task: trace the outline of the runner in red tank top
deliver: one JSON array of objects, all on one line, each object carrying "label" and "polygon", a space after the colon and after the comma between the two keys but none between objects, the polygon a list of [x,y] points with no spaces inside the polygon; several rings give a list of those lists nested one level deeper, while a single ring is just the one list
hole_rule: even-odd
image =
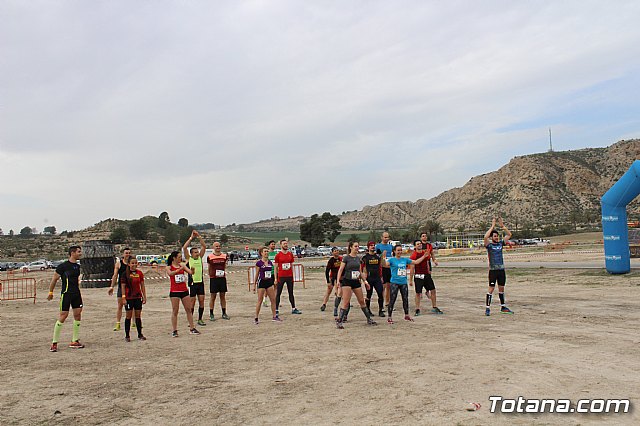
[{"label": "runner in red tank top", "polygon": [[169,256],[167,260],[169,267],[168,274],[170,278],[171,285],[169,294],[172,306],[172,337],[178,337],[177,320],[180,302],[182,304],[186,313],[189,324],[191,334],[197,335],[201,333],[195,327],[191,310],[191,302],[187,285],[187,279],[185,272],[190,274],[194,273],[182,261],[182,256],[179,251],[174,251]]}]

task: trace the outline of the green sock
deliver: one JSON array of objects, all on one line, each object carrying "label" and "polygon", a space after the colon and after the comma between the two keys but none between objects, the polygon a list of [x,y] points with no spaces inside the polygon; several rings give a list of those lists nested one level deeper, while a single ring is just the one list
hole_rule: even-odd
[{"label": "green sock", "polygon": [[62,329],[63,323],[62,324],[59,320],[55,323],[54,327],[54,331],[52,343],[57,343],[59,340],[60,334]]},{"label": "green sock", "polygon": [[73,326],[73,337],[72,341],[74,342],[79,340],[79,336],[80,326],[81,321],[75,320],[74,319]]}]

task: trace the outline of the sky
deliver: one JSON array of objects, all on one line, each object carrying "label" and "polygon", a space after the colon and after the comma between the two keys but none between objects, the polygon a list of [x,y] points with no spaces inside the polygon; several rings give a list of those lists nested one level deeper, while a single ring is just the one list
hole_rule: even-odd
[{"label": "sky", "polygon": [[4,231],[55,226],[58,231],[82,229],[107,218],[132,219],[167,211],[173,222],[184,216],[192,223],[245,223],[267,218],[349,211],[382,202],[430,198],[450,188],[463,186],[471,177],[498,169],[515,156],[547,151],[551,127],[555,150],[604,147],[623,139],[640,138],[640,2],[636,1],[315,1],[19,1],[1,0],[0,13],[0,228]]}]

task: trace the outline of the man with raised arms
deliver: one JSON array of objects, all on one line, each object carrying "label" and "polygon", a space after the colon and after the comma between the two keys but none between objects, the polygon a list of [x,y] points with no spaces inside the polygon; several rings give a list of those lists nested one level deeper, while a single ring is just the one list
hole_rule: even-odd
[{"label": "man with raised arms", "polygon": [[501,307],[501,313],[508,314],[514,314],[506,305],[505,300],[504,290],[506,283],[506,276],[503,257],[503,248],[506,242],[510,239],[512,235],[503,222],[501,216],[498,220],[500,227],[505,231],[505,237],[501,240],[498,232],[495,228],[497,218],[493,218],[491,226],[484,237],[484,244],[488,252],[489,270],[489,284],[488,291],[486,295],[486,304],[485,315],[490,316],[490,307],[493,293],[497,283]]},{"label": "man with raised arms", "polygon": [[[193,315],[195,309],[196,297],[199,305],[197,325],[206,326],[206,323],[202,319],[204,311],[205,301],[204,271],[202,258],[206,251],[206,245],[203,239],[196,230],[193,230],[191,235],[182,248],[187,265],[193,272],[189,285],[189,289],[192,306],[191,310]],[[190,248],[189,247],[194,237],[199,239],[201,248],[199,249],[194,247]]]}]

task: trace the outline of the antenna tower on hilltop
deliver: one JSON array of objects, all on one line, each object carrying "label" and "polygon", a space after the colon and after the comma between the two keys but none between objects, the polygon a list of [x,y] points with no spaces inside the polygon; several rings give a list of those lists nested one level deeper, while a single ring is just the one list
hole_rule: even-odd
[{"label": "antenna tower on hilltop", "polygon": [[552,139],[551,128],[549,128],[549,144],[550,144],[549,148],[549,152],[553,152]]}]

